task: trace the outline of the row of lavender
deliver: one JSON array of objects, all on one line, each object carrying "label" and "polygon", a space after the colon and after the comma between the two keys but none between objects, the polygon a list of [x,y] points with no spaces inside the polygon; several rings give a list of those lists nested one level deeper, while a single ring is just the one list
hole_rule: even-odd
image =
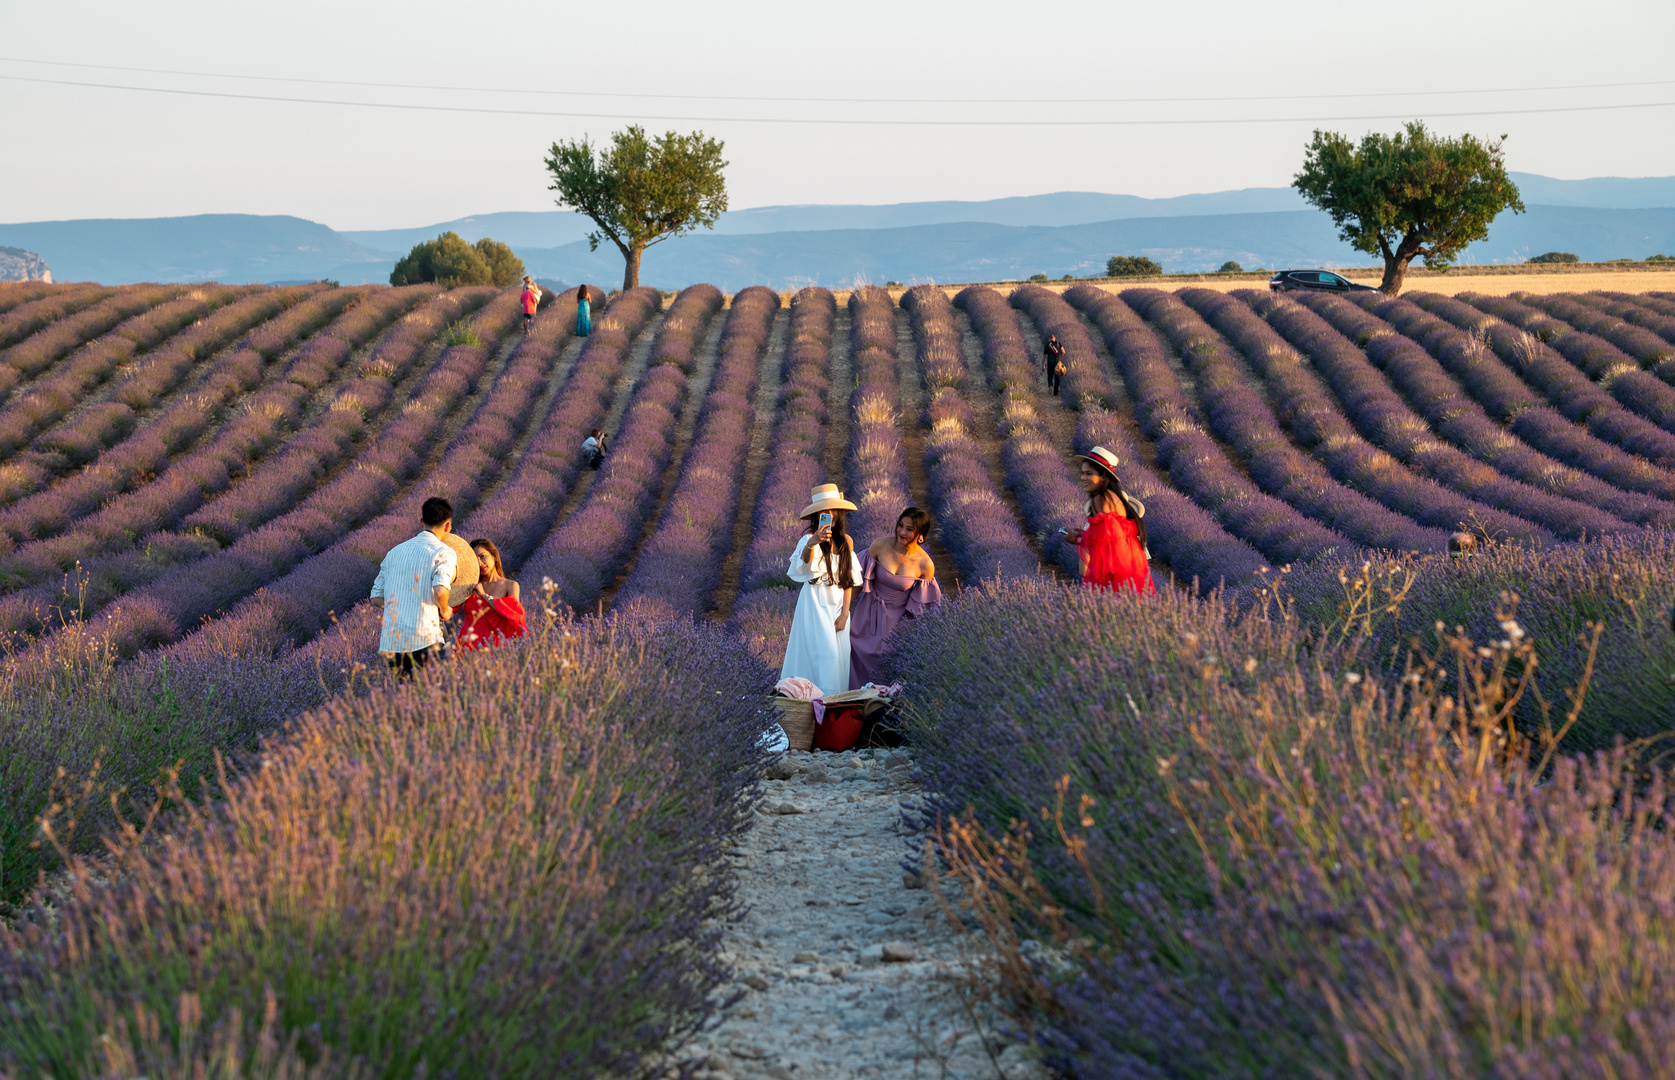
[{"label": "row of lavender", "polygon": [[1001,454],[1006,483],[1041,551],[1070,575],[1080,573],[1078,548],[1066,542],[1059,530],[1083,524],[1085,495],[1068,470],[1064,448],[1056,445],[1041,418],[1034,392],[1039,371],[1020,332],[1017,314],[999,292],[984,286],[970,286],[954,297],[954,305],[965,312],[979,338],[989,386],[1000,398],[998,430],[1002,439]]},{"label": "row of lavender", "polygon": [[724,295],[712,285],[695,285],[684,290],[673,300],[653,343],[645,373],[636,381],[622,422],[598,476],[581,504],[546,540],[520,571],[531,583],[550,578],[558,585],[558,597],[578,611],[593,609],[634,554],[647,519],[656,506],[671,460],[680,421],[704,334],[724,303]]},{"label": "row of lavender", "polygon": [[[186,287],[159,285],[122,289],[91,307],[56,319],[26,338],[0,352],[0,401],[4,401],[20,387],[29,388],[31,383],[73,350],[120,329],[132,319],[159,305],[185,299],[200,312],[207,309],[211,297],[222,300],[242,295],[251,290],[209,286],[190,290]],[[140,323],[141,333],[148,333],[150,328]]]},{"label": "row of lavender", "polygon": [[1267,561],[1255,548],[1228,532],[1214,516],[1158,477],[1140,457],[1137,441],[1119,409],[1124,400],[1103,369],[1091,339],[1072,307],[1058,294],[1037,286],[1024,286],[1010,296],[1011,303],[1025,313],[1043,336],[1054,335],[1066,349],[1064,388],[1080,411],[1073,450],[1083,454],[1096,445],[1105,447],[1119,458],[1125,490],[1146,503],[1149,545],[1154,555],[1163,561],[1178,581],[1195,582],[1202,589],[1243,582],[1261,570]]},{"label": "row of lavender", "polygon": [[[1608,441],[1549,406],[1524,378],[1522,362],[1505,360],[1487,341],[1435,315],[1408,299],[1375,297],[1368,301],[1356,300],[1363,310],[1383,321],[1388,329],[1401,334],[1423,346],[1491,417],[1502,423],[1527,444],[1559,462],[1593,476],[1621,490],[1654,496],[1664,500],[1675,499],[1675,477],[1646,459]],[[1504,336],[1517,335],[1520,343],[1535,339],[1468,307],[1471,321],[1497,324]]]},{"label": "row of lavender", "polygon": [[814,487],[828,480],[822,457],[827,439],[829,376],[837,310],[834,296],[824,288],[808,286],[791,299],[786,349],[780,366],[780,387],[770,442],[772,450],[753,509],[749,541],[732,610],[733,625],[758,654],[771,662],[781,655],[797,593],[795,583],[787,575],[789,557],[806,526],[796,514]]},{"label": "row of lavender", "polygon": [[851,366],[854,385],[849,398],[849,438],[846,459],[847,497],[859,507],[848,519],[848,534],[866,543],[879,536],[890,535],[900,512],[911,503],[910,481],[900,430],[901,388],[894,301],[885,290],[871,285],[853,290],[849,299]]},{"label": "row of lavender", "polygon": [[[170,460],[170,444],[148,429],[64,485],[31,500],[31,511],[52,521],[73,522],[74,528],[47,539],[26,543],[0,561],[0,580],[22,590],[0,602],[0,630],[9,635],[38,633],[68,592],[79,615],[90,615],[120,594],[152,582],[174,567],[195,562],[293,507],[295,500],[332,475],[333,469],[380,428],[378,421],[386,417],[397,385],[426,355],[427,345],[444,325],[486,302],[491,290],[459,290],[439,297],[434,287],[420,286],[378,293],[317,334],[286,363],[280,376],[258,393],[205,444]],[[357,367],[347,363],[354,350],[408,308],[427,300],[384,336]],[[123,492],[133,467],[150,464],[157,478]],[[313,421],[286,436],[287,429],[311,410]],[[206,536],[205,522],[227,522],[215,537]],[[79,567],[71,579],[60,586],[61,573]],[[100,508],[77,518],[96,501]]]},{"label": "row of lavender", "polygon": [[[123,453],[107,454],[119,440],[132,441],[156,437],[170,453],[206,432],[228,400],[259,385],[268,371],[270,357],[255,349],[234,347],[253,329],[325,288],[314,285],[261,291],[233,301],[166,340],[129,367],[92,406],[78,409],[50,437],[58,451],[14,456],[8,461],[3,493],[9,501],[27,492],[36,492],[67,470],[70,463],[63,450],[72,450],[76,459],[119,470],[125,487],[139,474],[153,472],[158,462]],[[64,524],[38,518],[23,499],[5,512],[1,527],[11,542],[40,535],[40,530],[62,528]],[[74,491],[100,484],[82,472],[60,479],[61,487]]]},{"label": "row of lavender", "polygon": [[[1338,298],[1302,297],[1302,302],[1327,325],[1253,294],[1253,302],[1272,316],[1272,328],[1253,318],[1243,305],[1194,293],[1188,300],[1231,336],[1247,333],[1286,345],[1272,333],[1278,329],[1319,360],[1318,367],[1351,402],[1364,432],[1398,452],[1407,450],[1410,461],[1436,461],[1438,478],[1465,480],[1465,491],[1567,538],[1621,530],[1620,520],[1644,523],[1667,519],[1672,508],[1652,497],[1625,492],[1548,456],[1532,446],[1532,441],[1552,446],[1551,439],[1513,438],[1472,399],[1430,352],[1383,321]],[[1574,426],[1545,406],[1521,412],[1512,425],[1513,434],[1528,436],[1550,429],[1586,439]],[[1444,448],[1425,433],[1422,422],[1449,444],[1500,473],[1504,480],[1479,475],[1480,466],[1439,455]],[[1469,343],[1461,333],[1446,330],[1431,342],[1432,349],[1459,350]]]},{"label": "row of lavender", "polygon": [[[40,295],[12,307],[0,316],[0,348],[9,348],[31,335],[110,297],[118,291],[111,287],[87,284],[76,284],[67,286],[49,287]],[[28,295],[24,293],[13,294],[8,290],[2,295]]]},{"label": "row of lavender", "polygon": [[657,600],[675,613],[696,616],[708,610],[721,563],[733,538],[754,418],[753,402],[761,360],[781,305],[777,292],[762,286],[752,286],[734,295],[721,337],[719,359],[696,424],[695,437],[681,465],[678,481],[655,532],[643,546],[617,598],[620,603],[643,597]]},{"label": "row of lavender", "polygon": [[[923,412],[928,495],[937,518],[941,540],[953,557],[962,579],[971,582],[1032,576],[1040,571],[1040,562],[1020,530],[1016,516],[998,495],[989,475],[982,448],[974,438],[975,418],[962,390],[968,374],[954,308],[943,291],[935,286],[917,286],[902,296],[901,305],[910,317],[920,378],[929,397]],[[888,533],[862,533],[861,541]]]},{"label": "row of lavender", "polygon": [[[1437,441],[1385,384],[1354,347],[1293,302],[1269,303],[1266,294],[1248,294],[1270,321],[1266,323],[1240,302],[1194,292],[1189,302],[1242,350],[1278,403],[1280,415],[1287,417],[1292,437],[1319,456],[1334,477],[1421,524],[1448,530],[1489,530],[1500,536],[1540,542],[1552,540],[1552,534],[1524,519],[1496,508],[1510,489],[1539,503],[1541,492],[1521,492],[1493,470]],[[1332,396],[1335,388],[1344,404]]]}]

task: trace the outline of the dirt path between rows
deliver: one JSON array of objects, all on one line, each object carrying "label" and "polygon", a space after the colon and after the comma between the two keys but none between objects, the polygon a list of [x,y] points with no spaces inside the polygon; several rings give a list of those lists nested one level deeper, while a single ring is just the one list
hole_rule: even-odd
[{"label": "dirt path between rows", "polygon": [[739,877],[744,916],[725,930],[724,949],[737,981],[722,993],[740,996],[715,1026],[677,1056],[697,1068],[693,1080],[848,1080],[852,1078],[957,1078],[961,1080],[1038,1080],[1046,1075],[1022,1047],[1001,1047],[992,1015],[963,1007],[956,978],[968,969],[961,957],[982,946],[978,935],[950,926],[929,892],[901,870],[907,847],[901,814],[920,800],[906,752],[865,751],[857,753],[792,752],[788,759],[799,771],[789,780],[769,780],[757,823],[727,855]]},{"label": "dirt path between rows", "polygon": [[[925,464],[925,437],[923,418],[926,403],[909,316],[906,311],[898,307],[895,311],[899,381],[900,429],[913,504],[928,510],[932,505],[928,492],[928,474]],[[934,529],[924,546],[934,562],[936,580],[945,597],[951,598],[956,594],[959,582],[952,557],[941,541],[939,531]]]},{"label": "dirt path between rows", "polygon": [[752,402],[752,427],[730,546],[720,568],[718,583],[713,592],[709,617],[722,621],[730,617],[737,594],[744,561],[751,539],[756,501],[771,457],[769,441],[776,419],[783,361],[788,342],[790,311],[783,307],[775,316],[768,342],[760,359],[757,386]]},{"label": "dirt path between rows", "polygon": [[715,311],[705,327],[692,371],[688,374],[685,397],[674,432],[670,455],[659,484],[656,502],[646,518],[628,559],[614,580],[603,591],[600,602],[606,610],[612,606],[616,594],[632,573],[639,554],[661,524],[666,506],[677,486],[687,452],[694,438],[696,425],[717,366],[723,329],[732,312],[729,308]]}]

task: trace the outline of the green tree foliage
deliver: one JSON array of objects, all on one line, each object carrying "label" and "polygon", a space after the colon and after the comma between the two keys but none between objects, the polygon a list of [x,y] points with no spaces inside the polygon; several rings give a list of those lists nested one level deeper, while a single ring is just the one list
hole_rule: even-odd
[{"label": "green tree foliage", "polygon": [[1470,135],[1453,138],[1435,138],[1420,121],[1411,121],[1397,134],[1368,133],[1357,147],[1344,135],[1316,130],[1293,184],[1309,202],[1330,214],[1342,238],[1357,250],[1382,256],[1386,267],[1380,289],[1392,296],[1399,294],[1407,267],[1415,257],[1423,257],[1428,267],[1446,268],[1469,243],[1487,238],[1489,225],[1503,209],[1525,210],[1517,188],[1505,171],[1503,138],[1485,143]]},{"label": "green tree foliage", "polygon": [[396,265],[389,278],[392,286],[433,282],[449,288],[471,285],[509,286],[520,282],[525,266],[507,245],[485,237],[472,246],[452,231],[416,245]]},{"label": "green tree foliage", "polygon": [[1106,263],[1106,277],[1139,277],[1160,276],[1163,272],[1161,265],[1146,256],[1112,256]]},{"label": "green tree foliage", "polygon": [[599,228],[588,237],[592,251],[606,238],[617,246],[625,259],[624,290],[638,286],[641,258],[646,247],[701,227],[712,228],[727,204],[722,142],[697,132],[685,136],[672,131],[653,139],[638,125],[613,134],[611,145],[596,148],[587,138],[553,143],[545,162],[553,180],[548,189],[558,192],[557,203],[590,217]]},{"label": "green tree foliage", "polygon": [[1573,253],[1553,251],[1529,258],[1527,263],[1536,264],[1573,264],[1581,262],[1579,257]]},{"label": "green tree foliage", "polygon": [[1241,264],[1234,260],[1228,260],[1219,267],[1218,272],[1223,273],[1237,273],[1244,272]]}]

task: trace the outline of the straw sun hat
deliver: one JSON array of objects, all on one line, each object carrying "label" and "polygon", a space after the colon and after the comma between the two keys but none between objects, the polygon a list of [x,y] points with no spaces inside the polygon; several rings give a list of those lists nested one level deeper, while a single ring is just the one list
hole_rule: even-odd
[{"label": "straw sun hat", "polygon": [[449,603],[451,607],[458,607],[471,595],[473,586],[480,581],[480,566],[475,553],[467,541],[457,534],[451,532],[441,539],[456,553],[456,568],[449,592]]},{"label": "straw sun hat", "polygon": [[811,503],[799,514],[799,518],[808,518],[823,512],[840,510],[849,511],[857,511],[857,506],[844,498],[836,484],[823,484],[812,489]]}]

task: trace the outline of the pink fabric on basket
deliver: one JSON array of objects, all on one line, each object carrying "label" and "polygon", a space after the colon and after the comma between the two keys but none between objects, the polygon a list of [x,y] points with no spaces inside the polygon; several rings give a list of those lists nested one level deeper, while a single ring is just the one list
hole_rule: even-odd
[{"label": "pink fabric on basket", "polygon": [[798,700],[806,700],[811,702],[817,726],[823,722],[825,706],[821,696],[822,692],[819,687],[806,678],[795,676],[779,680],[775,687],[775,694]]}]

